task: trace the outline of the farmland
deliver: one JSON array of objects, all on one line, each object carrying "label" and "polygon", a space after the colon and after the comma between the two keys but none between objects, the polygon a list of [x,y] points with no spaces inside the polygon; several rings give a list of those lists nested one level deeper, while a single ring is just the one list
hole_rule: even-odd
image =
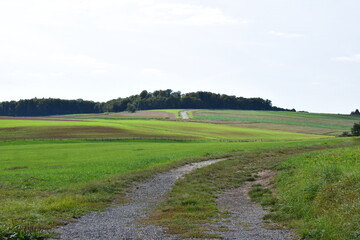
[{"label": "farmland", "polygon": [[248,111],[226,110],[197,110],[193,112],[194,119],[205,120],[233,126],[256,128],[274,130],[278,130],[294,132],[330,135],[339,135],[344,131],[348,131],[354,123],[359,121],[359,117],[353,116],[334,114],[327,114],[299,112],[285,112],[263,111]]},{"label": "farmland", "polygon": [[292,133],[281,131],[261,129],[255,129],[233,126],[205,123],[177,121],[141,120],[131,120],[125,119],[123,120],[91,118],[93,119],[72,120],[66,119],[66,122],[60,119],[44,120],[24,120],[4,119],[0,120],[0,140],[39,139],[61,139],[65,138],[86,139],[108,138],[117,139],[141,139],[145,138],[166,139],[182,139],[205,140],[243,140],[250,141],[273,140],[295,140],[324,137],[321,136],[298,133]]},{"label": "farmland", "polygon": [[50,228],[72,218],[76,218],[88,212],[102,209],[110,203],[115,201],[120,202],[127,188],[135,182],[140,181],[154,174],[188,163],[222,156],[239,156],[244,153],[281,149],[293,149],[292,154],[296,153],[296,149],[317,146],[321,149],[327,146],[355,144],[346,138],[334,138],[333,135],[341,130],[348,130],[354,118],[336,115],[277,112],[233,111],[216,111],[204,110],[192,111],[194,120],[186,121],[175,118],[180,110],[166,110],[164,111],[142,111],[135,114],[88,114],[25,118],[4,117],[0,118],[0,212],[0,223],[9,226],[34,226],[41,229]]}]

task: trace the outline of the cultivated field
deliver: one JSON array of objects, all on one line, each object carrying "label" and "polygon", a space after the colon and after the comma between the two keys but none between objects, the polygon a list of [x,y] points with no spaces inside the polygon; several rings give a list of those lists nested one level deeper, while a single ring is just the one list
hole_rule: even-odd
[{"label": "cultivated field", "polygon": [[[190,162],[225,156],[236,158],[249,154],[249,159],[254,158],[252,167],[245,166],[242,160],[234,164],[225,160],[223,170],[208,168],[203,171],[224,171],[220,174],[235,174],[230,178],[216,178],[221,184],[212,179],[211,184],[225,186],[227,179],[238,184],[244,182],[250,176],[266,166],[271,169],[280,162],[266,156],[260,159],[254,157],[258,153],[264,151],[277,151],[273,158],[283,156],[281,151],[288,151],[292,154],[331,147],[359,145],[359,141],[354,141],[348,138],[337,138],[332,135],[348,130],[357,118],[339,115],[275,112],[245,111],[220,111],[200,110],[191,112],[194,120],[187,121],[176,118],[181,110],[166,110],[164,111],[143,111],[133,114],[90,114],[24,118],[0,117],[0,225],[45,229],[50,228],[72,218],[76,218],[87,212],[101,209],[114,201],[121,202],[122,196],[129,186],[154,174]],[[353,153],[352,161],[358,161],[358,147],[348,147],[349,151]],[[235,179],[242,168],[248,168],[246,178]],[[345,150],[334,150],[333,154],[343,159],[350,156],[343,156]],[[195,207],[200,215],[208,216],[200,211],[208,211],[208,208]],[[189,191],[189,197],[194,198],[203,191],[199,188],[194,196]],[[348,169],[343,165],[339,166],[342,172]],[[182,220],[175,218],[175,222],[183,224]],[[184,189],[189,189],[189,185],[184,184]],[[215,199],[206,197],[207,202]],[[207,177],[216,176],[210,172]],[[211,220],[204,218],[201,223]],[[218,192],[221,187],[212,189]],[[172,224],[166,226],[176,229]],[[173,216],[168,214],[164,219]],[[191,180],[192,184],[197,181]]]},{"label": "cultivated field", "polygon": [[339,135],[344,131],[348,131],[354,123],[360,121],[360,117],[346,115],[332,114],[323,114],[299,112],[285,112],[263,111],[250,111],[228,110],[197,110],[193,112],[193,119],[205,120],[233,126],[265,129],[314,134],[318,134],[331,135],[335,136]]},{"label": "cultivated field", "polygon": [[59,118],[49,120],[45,119],[38,120],[34,118],[24,120],[20,118],[16,119],[0,119],[0,140],[48,139],[147,139],[182,139],[205,140],[232,140],[255,141],[282,140],[287,140],[314,139],[323,137],[325,136],[261,129],[255,129],[233,126],[205,123],[178,121],[164,121],[156,120],[100,119],[96,117],[79,120],[66,118],[66,122]]}]

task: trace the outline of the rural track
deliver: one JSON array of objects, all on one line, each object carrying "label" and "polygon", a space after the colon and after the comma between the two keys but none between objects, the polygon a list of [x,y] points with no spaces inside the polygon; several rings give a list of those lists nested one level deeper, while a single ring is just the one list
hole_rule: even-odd
[{"label": "rural track", "polygon": [[188,111],[181,111],[181,115],[182,119],[187,120],[189,119],[189,115],[188,117],[187,112],[190,112]]},{"label": "rural track", "polygon": [[[135,185],[130,193],[127,194],[126,199],[128,200],[126,204],[113,206],[104,212],[96,212],[83,216],[79,220],[53,230],[53,232],[60,234],[54,239],[71,240],[142,240],[173,240],[182,239],[175,235],[168,234],[159,226],[143,224],[141,220],[150,215],[152,211],[171,189],[175,182],[186,174],[199,168],[207,166],[227,159],[216,159],[201,162],[188,164],[164,173],[161,173],[141,183]],[[271,223],[266,223],[261,219],[266,213],[261,206],[252,202],[248,196],[247,192],[254,182],[249,182],[237,189],[232,189],[219,195],[217,203],[220,210],[230,212],[229,218],[222,219],[216,224],[208,225],[209,233],[218,233],[223,239],[270,240],[294,240],[290,231],[284,230]],[[228,230],[224,231],[224,225]]]},{"label": "rural track", "polygon": [[59,235],[54,239],[79,240],[105,240],[110,239],[114,240],[121,239],[144,239],[148,240],[171,239],[178,239],[174,236],[165,236],[161,227],[141,224],[139,221],[149,215],[151,211],[171,189],[177,179],[192,171],[226,159],[216,159],[206,161],[188,164],[164,173],[161,173],[145,181],[134,186],[132,191],[126,196],[128,204],[114,206],[103,212],[97,212],[91,213],[80,218],[76,222],[72,222],[64,226],[51,230]]},{"label": "rural track", "polygon": [[[218,233],[223,239],[236,240],[234,239],[251,240],[294,240],[298,239],[293,232],[269,221],[264,220],[263,217],[269,212],[263,209],[260,205],[250,200],[248,193],[253,184],[260,184],[263,186],[270,186],[275,174],[273,171],[266,170],[256,174],[260,176],[256,181],[251,182],[247,182],[238,188],[228,190],[220,194],[217,200],[217,205],[220,211],[224,211],[229,212],[229,217],[223,219],[216,224],[209,225],[209,228],[214,230],[209,231],[209,233]],[[224,228],[227,229],[225,232]]]}]

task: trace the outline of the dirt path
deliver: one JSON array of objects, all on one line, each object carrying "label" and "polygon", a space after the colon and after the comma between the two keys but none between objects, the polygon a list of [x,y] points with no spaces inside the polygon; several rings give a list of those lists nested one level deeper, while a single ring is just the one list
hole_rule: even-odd
[{"label": "dirt path", "polygon": [[[225,219],[217,225],[212,226],[215,230],[210,232],[220,234],[225,239],[263,240],[294,240],[296,239],[291,231],[284,229],[276,224],[263,220],[262,218],[267,212],[259,204],[252,202],[248,194],[248,192],[253,184],[257,184],[258,183],[266,187],[270,184],[274,176],[274,172],[266,170],[258,173],[259,177],[255,182],[248,182],[239,188],[226,191],[217,199],[217,204],[220,210],[230,212],[230,217]],[[228,228],[228,231],[216,231],[219,227],[219,226]]]},{"label": "dirt path", "polygon": [[176,239],[176,237],[169,236],[165,236],[161,228],[157,226],[145,225],[140,224],[137,220],[141,219],[147,216],[148,214],[171,188],[177,179],[194,170],[226,159],[216,159],[202,162],[189,164],[171,171],[159,174],[143,183],[137,184],[131,193],[126,198],[130,200],[128,204],[112,207],[107,211],[99,213],[93,213],[83,216],[77,221],[56,229],[53,231],[61,234],[55,239],[82,240],[133,239],[144,239],[148,240],[169,239]]},{"label": "dirt path", "polygon": [[[226,159],[216,159],[202,162],[189,164],[171,171],[159,174],[143,183],[138,184],[134,187],[132,192],[127,195],[128,203],[120,206],[114,206],[107,211],[99,213],[93,213],[83,216],[77,221],[56,229],[54,231],[60,234],[56,239],[81,240],[104,240],[111,239],[115,240],[119,239],[134,240],[174,240],[181,239],[174,235],[167,234],[161,227],[152,225],[144,225],[140,220],[146,218],[169,191],[177,179],[194,170]],[[294,240],[291,231],[285,230],[274,224],[267,222],[261,219],[266,213],[261,206],[251,201],[248,195],[249,190],[253,184],[260,183],[265,187],[274,175],[270,172],[265,171],[257,175],[261,176],[254,182],[247,182],[242,187],[224,192],[218,197],[217,204],[220,210],[230,212],[230,217],[209,226],[212,230],[208,233],[216,233],[222,236],[223,239],[264,240]]]},{"label": "dirt path", "polygon": [[189,119],[189,115],[188,117],[187,112],[190,112],[188,111],[181,111],[181,115],[182,119],[187,120]]}]

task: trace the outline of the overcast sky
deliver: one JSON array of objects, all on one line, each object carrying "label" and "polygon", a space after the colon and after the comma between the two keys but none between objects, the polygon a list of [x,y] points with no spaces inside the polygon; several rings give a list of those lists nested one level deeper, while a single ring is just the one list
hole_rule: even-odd
[{"label": "overcast sky", "polygon": [[185,93],[198,90],[248,97],[260,97],[270,99],[276,106],[316,112],[347,113],[360,107],[359,95],[360,81],[360,0],[173,0],[169,1],[155,0],[0,0],[0,101],[48,97],[71,99],[83,98],[88,100],[103,101],[139,93],[143,90],[171,89]]}]

